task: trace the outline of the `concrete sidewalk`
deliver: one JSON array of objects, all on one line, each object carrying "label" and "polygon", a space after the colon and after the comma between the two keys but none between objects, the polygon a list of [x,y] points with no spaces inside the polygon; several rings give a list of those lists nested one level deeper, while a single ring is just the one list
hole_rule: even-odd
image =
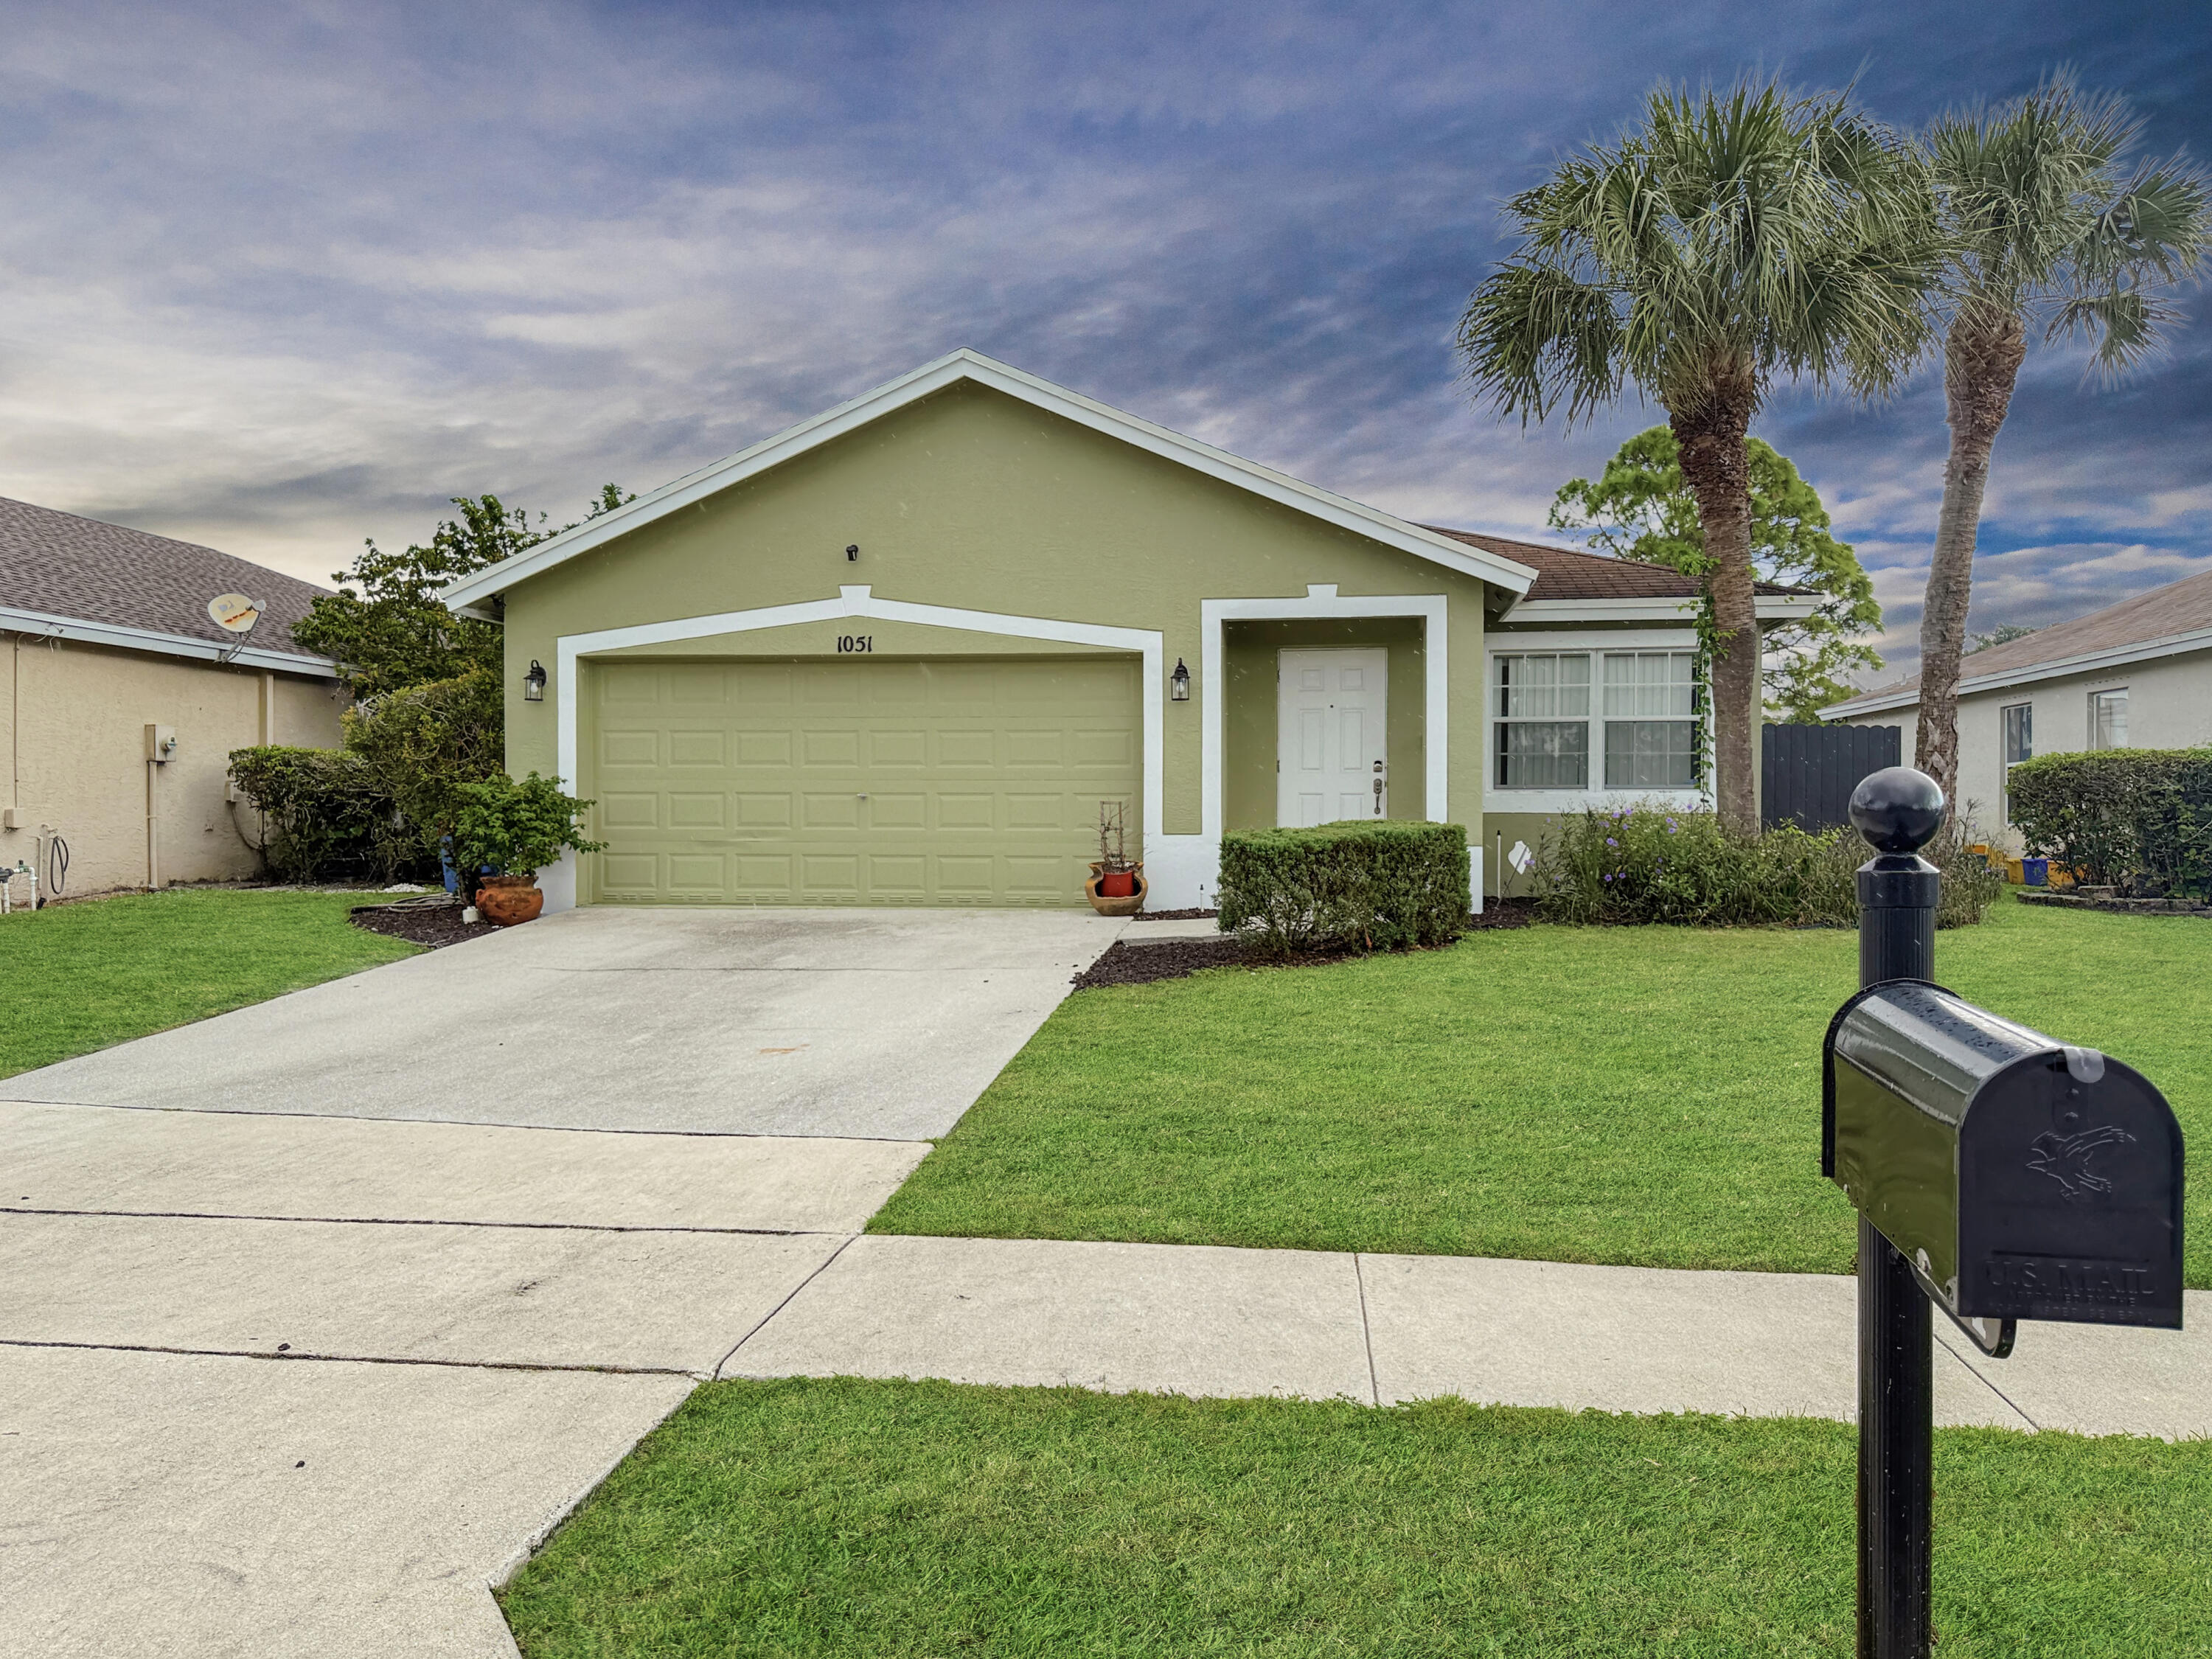
[{"label": "concrete sidewalk", "polygon": [[[10,1494],[0,1652],[512,1656],[488,1589],[702,1376],[844,1375],[1393,1402],[1454,1393],[1480,1401],[1627,1411],[1852,1415],[1854,1283],[1845,1279],[1175,1246],[861,1236],[860,1228],[927,1149],[921,1143],[686,1136],[0,1103],[0,1490]],[[2189,1334],[2029,1326],[2014,1359],[1987,1362],[1940,1326],[1938,1412],[1945,1423],[2182,1436],[2212,1432],[2212,1298],[2191,1293]]]},{"label": "concrete sidewalk", "polygon": [[[1346,1397],[1385,1405],[1449,1395],[1483,1403],[1629,1412],[1856,1417],[1856,1281],[1849,1277],[1666,1270],[1434,1256],[1394,1256],[1158,1245],[869,1236],[855,1240],[722,1364],[721,1376],[852,1375],[1229,1395]],[[2212,1435],[2212,1295],[2189,1291],[2185,1333],[2027,1324],[2011,1359],[1989,1360],[1938,1316],[1936,1407],[1939,1423],[2182,1437]]]}]

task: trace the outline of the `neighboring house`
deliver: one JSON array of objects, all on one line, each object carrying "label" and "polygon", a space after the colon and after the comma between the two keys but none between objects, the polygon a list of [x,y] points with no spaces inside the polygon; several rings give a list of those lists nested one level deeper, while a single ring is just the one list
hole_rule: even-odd
[{"label": "neighboring house", "polygon": [[[545,873],[549,903],[1077,904],[1101,800],[1123,803],[1159,908],[1210,902],[1224,830],[1374,816],[1463,823],[1479,863],[1487,827],[1509,847],[1552,813],[1632,796],[1695,801],[1690,583],[1668,571],[1404,522],[973,354],[962,350],[450,586],[447,604],[506,624],[508,769],[556,775],[595,804],[589,825],[608,848]],[[1769,593],[1764,615],[1799,615],[1811,600]]]},{"label": "neighboring house", "polygon": [[[2011,844],[2004,780],[2011,765],[2038,754],[2124,747],[2173,748],[2212,743],[2212,571],[2206,571],[2095,612],[1964,657],[1960,684],[1958,795],[1984,830]],[[1859,725],[1899,725],[1904,754],[1913,753],[1919,702],[1917,675],[1822,709],[1829,720]]]},{"label": "neighboring house", "polygon": [[[259,870],[252,809],[228,802],[228,754],[260,742],[336,746],[342,701],[331,663],[295,647],[289,632],[320,588],[216,550],[0,497],[0,728],[9,768],[0,817],[0,865],[34,868],[45,893],[66,848],[66,893],[246,877]],[[209,601],[240,592],[264,606],[263,617],[243,642],[210,619]],[[166,760],[149,759],[150,726],[175,739]]]}]

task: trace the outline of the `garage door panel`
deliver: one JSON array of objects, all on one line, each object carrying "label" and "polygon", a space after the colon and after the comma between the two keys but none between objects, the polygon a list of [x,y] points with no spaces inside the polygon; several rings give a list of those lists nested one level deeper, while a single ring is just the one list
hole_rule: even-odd
[{"label": "garage door panel", "polygon": [[723,857],[715,854],[671,854],[668,861],[670,886],[680,894],[723,897],[726,878]]},{"label": "garage door panel", "polygon": [[995,860],[988,855],[942,855],[936,860],[937,887],[942,894],[984,897],[990,896],[994,886]]},{"label": "garage door panel", "polygon": [[868,827],[872,830],[920,830],[927,828],[928,796],[918,793],[891,794],[871,793],[868,800]]},{"label": "garage door panel", "polygon": [[937,763],[939,769],[971,769],[988,771],[996,767],[998,732],[991,728],[963,728],[940,731],[937,735]]},{"label": "garage door panel", "polygon": [[872,769],[921,769],[927,765],[927,734],[924,730],[915,729],[899,731],[872,731],[866,734],[868,762]]},{"label": "garage door panel", "polygon": [[719,792],[712,794],[691,793],[672,793],[667,797],[668,824],[672,829],[726,828],[726,798]]},{"label": "garage door panel", "polygon": [[811,769],[832,769],[849,772],[859,769],[860,763],[860,733],[857,729],[809,727],[801,733],[802,764]]},{"label": "garage door panel", "polygon": [[672,730],[668,735],[668,757],[672,768],[710,768],[720,771],[728,764],[728,734],[720,729],[704,730]]},{"label": "garage door panel", "polygon": [[743,792],[737,795],[738,824],[747,829],[789,829],[793,823],[793,799],[788,793]]},{"label": "garage door panel", "polygon": [[611,844],[592,860],[597,897],[623,902],[1077,904],[1094,843],[1100,801],[1125,801],[1134,824],[1141,747],[1138,666],[1131,659],[945,661],[851,657],[805,663],[695,662],[586,666],[594,722],[594,833]]},{"label": "garage door panel", "polygon": [[995,828],[997,796],[994,793],[948,792],[939,794],[938,829],[951,831],[989,831]]},{"label": "garage door panel", "polygon": [[599,746],[601,763],[605,766],[657,766],[659,759],[659,733],[653,731],[610,730],[602,732]]},{"label": "garage door panel", "polygon": [[706,664],[694,665],[672,665],[667,671],[667,699],[675,705],[724,705],[729,695],[728,678],[717,665]]}]

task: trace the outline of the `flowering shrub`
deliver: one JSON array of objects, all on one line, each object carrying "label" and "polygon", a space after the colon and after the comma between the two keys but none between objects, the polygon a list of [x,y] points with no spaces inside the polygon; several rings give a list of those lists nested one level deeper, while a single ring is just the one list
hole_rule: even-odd
[{"label": "flowering shrub", "polygon": [[[1856,871],[1872,854],[1855,831],[1841,828],[1814,834],[1785,824],[1751,838],[1729,833],[1710,811],[1626,805],[1562,817],[1557,835],[1545,837],[1533,872],[1540,915],[1563,922],[1722,926],[1856,925]],[[1948,829],[1924,854],[1944,872],[1942,927],[1978,923],[2003,887],[2002,878],[1964,849],[1973,831],[1965,824]]]}]

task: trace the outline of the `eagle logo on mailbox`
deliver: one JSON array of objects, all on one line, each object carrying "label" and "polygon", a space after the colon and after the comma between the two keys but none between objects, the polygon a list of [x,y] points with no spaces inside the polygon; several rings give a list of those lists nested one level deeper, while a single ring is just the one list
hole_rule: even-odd
[{"label": "eagle logo on mailbox", "polygon": [[2112,1189],[2113,1182],[2089,1170],[2091,1154],[2107,1146],[2133,1142],[2135,1137],[2113,1124],[2081,1128],[2082,1110],[2069,1102],[2054,1107],[2055,1130],[2039,1135],[2031,1143],[2027,1168],[2055,1179],[2061,1187],[2063,1202],[2075,1202]]}]

